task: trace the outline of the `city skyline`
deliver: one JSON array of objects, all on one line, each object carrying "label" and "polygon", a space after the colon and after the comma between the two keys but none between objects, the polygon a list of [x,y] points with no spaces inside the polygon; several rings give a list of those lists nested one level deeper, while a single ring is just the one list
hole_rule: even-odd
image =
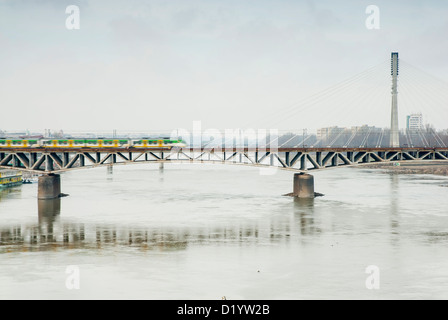
[{"label": "city skyline", "polygon": [[[127,135],[135,136],[141,133],[142,135],[153,134],[155,135],[159,133],[163,135],[169,135],[177,129],[155,130],[119,130],[115,129],[109,130],[87,130],[83,131],[58,129],[28,130],[23,129],[3,130],[0,127],[0,137],[5,137],[19,136],[23,137],[25,136],[42,135],[42,137],[59,137],[61,138],[73,136],[94,136],[101,135],[109,137],[119,136],[123,137]],[[345,127],[335,125],[313,129],[303,128],[295,128],[278,130],[279,134],[301,133],[305,132],[319,136],[324,131],[329,132],[334,129],[336,130],[363,131],[368,132],[369,130],[380,131],[386,131],[391,129],[388,127],[382,127],[372,126],[366,123],[358,125],[353,125]],[[417,112],[406,115],[405,119],[400,119],[399,123],[404,124],[398,129],[402,132],[409,130],[421,131],[432,130],[445,133],[448,132],[448,126],[445,128],[435,128],[433,124],[424,121],[424,114],[421,112]],[[205,128],[201,128],[201,133],[204,133],[209,129]],[[413,122],[411,125],[409,121]],[[221,133],[224,135],[224,131]]]}]

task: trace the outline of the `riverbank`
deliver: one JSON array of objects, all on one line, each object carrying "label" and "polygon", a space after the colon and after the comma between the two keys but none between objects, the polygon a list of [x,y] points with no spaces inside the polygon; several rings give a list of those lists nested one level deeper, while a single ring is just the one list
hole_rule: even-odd
[{"label": "riverbank", "polygon": [[436,164],[432,163],[428,164],[405,164],[401,163],[399,166],[392,164],[373,164],[360,166],[360,168],[382,169],[389,173],[402,174],[428,174],[437,175],[448,176],[448,164]]}]

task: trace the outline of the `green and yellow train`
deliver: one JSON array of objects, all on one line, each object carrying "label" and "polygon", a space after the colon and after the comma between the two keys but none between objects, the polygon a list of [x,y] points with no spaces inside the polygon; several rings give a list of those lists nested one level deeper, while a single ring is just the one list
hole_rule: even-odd
[{"label": "green and yellow train", "polygon": [[0,148],[59,148],[123,148],[163,148],[170,149],[174,147],[186,147],[187,145],[184,140],[176,139],[159,139],[161,138],[153,139],[22,139],[14,139],[0,138]]}]

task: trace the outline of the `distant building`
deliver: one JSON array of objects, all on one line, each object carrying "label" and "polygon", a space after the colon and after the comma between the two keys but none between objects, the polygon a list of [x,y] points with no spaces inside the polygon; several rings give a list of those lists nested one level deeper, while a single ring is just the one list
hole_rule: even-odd
[{"label": "distant building", "polygon": [[345,128],[336,126],[317,129],[317,139],[332,139],[338,136],[342,135],[349,136],[353,135],[372,134],[377,133],[382,131],[382,129],[374,126],[363,125],[361,126],[353,126],[349,128]]},{"label": "distant building", "polygon": [[364,126],[353,126],[349,129],[352,134],[363,133],[375,133],[380,132],[383,130],[380,128],[378,128],[374,126],[362,125]]},{"label": "distant building", "polygon": [[416,114],[411,114],[406,117],[406,128],[409,130],[420,130],[424,129],[423,121],[423,117],[421,113],[414,113]]},{"label": "distant building", "polygon": [[328,138],[332,136],[337,135],[343,132],[344,132],[345,128],[335,126],[333,127],[329,127],[317,129],[317,138],[319,139],[323,139]]}]

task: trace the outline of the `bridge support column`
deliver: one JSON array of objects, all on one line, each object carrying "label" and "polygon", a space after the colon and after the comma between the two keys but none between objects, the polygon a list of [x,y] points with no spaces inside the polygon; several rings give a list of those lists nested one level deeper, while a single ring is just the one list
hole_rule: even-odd
[{"label": "bridge support column", "polygon": [[44,175],[39,177],[38,180],[38,199],[41,200],[46,200],[59,198],[61,194],[61,190],[60,175],[54,174],[50,174],[48,175]]},{"label": "bridge support column", "polygon": [[159,164],[159,171],[163,171],[164,169],[164,163],[162,162],[160,163]]},{"label": "bridge support column", "polygon": [[314,186],[314,178],[312,175],[308,174],[296,173],[297,174],[294,174],[293,197],[294,196],[301,198],[313,198],[315,197]]}]

